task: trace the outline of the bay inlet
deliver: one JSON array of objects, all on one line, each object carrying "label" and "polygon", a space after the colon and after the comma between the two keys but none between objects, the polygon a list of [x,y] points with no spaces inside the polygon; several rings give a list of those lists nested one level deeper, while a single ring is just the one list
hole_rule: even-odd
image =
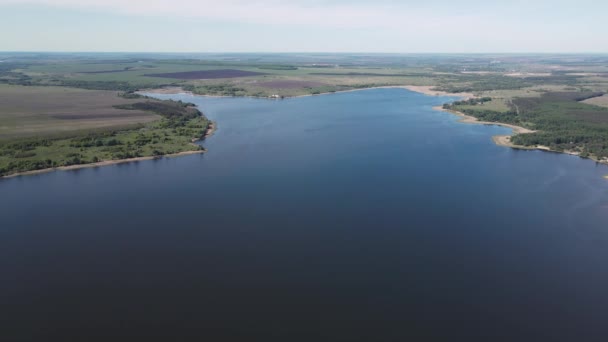
[{"label": "bay inlet", "polygon": [[2,333],[10,340],[34,340],[51,336],[80,340],[95,331],[100,340],[128,336],[142,339],[163,336],[217,340],[328,340],[332,341],[425,339],[550,340],[588,340],[608,334],[605,318],[608,314],[608,196],[607,167],[570,155],[508,149],[494,144],[491,136],[511,134],[507,127],[459,124],[457,116],[432,109],[452,98],[427,96],[402,89],[376,89],[276,101],[247,98],[217,98],[178,94],[153,94],[159,98],[194,102],[218,128],[203,144],[208,153],[0,180],[0,258],[4,277],[0,289],[3,310]]}]

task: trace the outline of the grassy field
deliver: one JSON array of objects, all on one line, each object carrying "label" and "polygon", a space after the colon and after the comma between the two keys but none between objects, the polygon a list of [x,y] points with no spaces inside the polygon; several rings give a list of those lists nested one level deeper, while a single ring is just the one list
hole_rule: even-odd
[{"label": "grassy field", "polygon": [[608,107],[608,95],[605,94],[605,95],[598,97],[591,98],[584,101],[582,102],[589,104],[604,107]]}]

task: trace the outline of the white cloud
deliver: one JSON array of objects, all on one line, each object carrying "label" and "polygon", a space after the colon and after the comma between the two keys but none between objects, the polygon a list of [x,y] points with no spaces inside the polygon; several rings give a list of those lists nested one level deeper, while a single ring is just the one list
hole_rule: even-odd
[{"label": "white cloud", "polygon": [[319,27],[344,28],[380,28],[403,29],[420,29],[435,28],[473,19],[467,15],[442,15],[423,9],[410,9],[406,6],[400,5],[360,3],[355,4],[312,2],[299,3],[271,0],[255,1],[233,0],[224,1],[194,0],[147,0],[143,1],[101,0],[0,0],[0,4],[29,4],[73,8],[82,10],[105,11],[131,15],[186,17],[218,21],[275,25],[313,25]]},{"label": "white cloud", "polygon": [[[178,19],[199,37],[217,41],[212,50],[253,50],[291,51],[295,50],[334,51],[422,52],[439,51],[461,52],[502,51],[520,52],[525,51],[602,51],[606,48],[597,42],[603,41],[607,33],[604,17],[608,7],[608,2],[597,3],[597,0],[578,0],[575,5],[569,0],[511,0],[507,2],[492,2],[484,0],[399,0],[133,0],[0,0],[0,16],[3,9],[16,8],[18,13],[25,13],[33,7],[60,9],[38,23],[13,22],[12,26],[23,25],[20,30],[0,30],[0,41],[13,40],[13,46],[20,47],[24,44],[41,45],[33,35],[25,35],[27,27],[38,25],[52,33],[63,27],[71,28],[60,35],[66,41],[82,32],[86,25],[66,21],[60,25],[48,25],[55,15],[64,11],[68,16],[93,15],[125,26],[154,22],[156,17]],[[163,25],[164,20],[158,20],[158,26],[151,24],[153,29],[175,33],[176,28]],[[594,8],[583,16],[572,16],[573,11],[581,8]],[[123,37],[112,44],[105,44],[107,49],[116,49],[114,44],[130,42],[128,37]],[[90,29],[89,36],[106,37],[106,31]],[[276,37],[281,39],[259,40],[260,36]],[[69,45],[57,43],[56,49]],[[189,48],[191,43],[181,43]],[[94,44],[86,40],[83,44]]]}]

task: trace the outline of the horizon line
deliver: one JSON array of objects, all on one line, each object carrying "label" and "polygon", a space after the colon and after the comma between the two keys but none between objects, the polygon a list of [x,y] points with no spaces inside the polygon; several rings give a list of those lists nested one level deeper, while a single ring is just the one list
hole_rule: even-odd
[{"label": "horizon line", "polygon": [[545,52],[541,51],[529,52],[520,52],[516,51],[510,52],[448,52],[444,51],[432,52],[383,52],[377,51],[373,52],[353,51],[340,52],[334,51],[120,51],[98,50],[84,51],[80,50],[76,51],[58,50],[0,50],[0,53],[89,53],[126,53],[157,54],[263,54],[351,54],[373,54],[396,55],[417,55],[440,54],[458,54],[469,55],[492,54],[513,54],[536,54],[543,55],[560,54],[564,55],[581,54],[588,55],[593,54],[598,55],[608,55],[608,51],[602,52],[576,51],[566,52],[562,51],[556,52]]}]

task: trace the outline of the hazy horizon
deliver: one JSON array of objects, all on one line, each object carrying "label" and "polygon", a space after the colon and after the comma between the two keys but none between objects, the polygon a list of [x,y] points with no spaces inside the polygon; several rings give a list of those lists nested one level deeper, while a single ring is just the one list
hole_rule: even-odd
[{"label": "hazy horizon", "polygon": [[0,0],[0,50],[17,52],[85,52],[164,53],[359,53],[427,54],[436,53],[465,54],[472,53],[559,54],[608,53],[607,47],[601,43],[608,33],[603,17],[608,10],[608,4],[582,0],[574,4],[568,1],[512,1],[507,4],[498,4],[475,0],[466,0],[455,3],[442,0],[425,2],[369,1],[365,0],[293,1],[287,4],[274,0],[264,0],[253,3],[241,0],[221,2],[185,0],[152,0],[148,1],[90,0],[85,4],[76,0]]}]

